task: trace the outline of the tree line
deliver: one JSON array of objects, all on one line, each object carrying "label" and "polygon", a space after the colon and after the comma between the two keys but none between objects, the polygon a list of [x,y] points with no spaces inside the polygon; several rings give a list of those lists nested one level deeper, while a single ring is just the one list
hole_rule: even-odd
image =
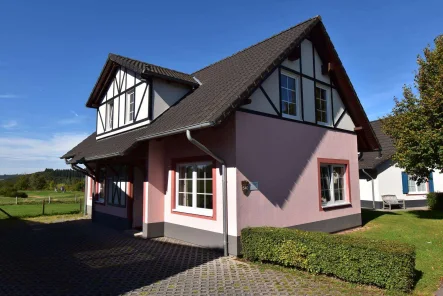
[{"label": "tree line", "polygon": [[76,171],[69,169],[45,169],[44,171],[35,173],[18,175],[8,179],[0,181],[0,195],[8,196],[16,194],[17,191],[30,190],[53,190],[63,188],[68,191],[84,191],[84,175]]}]

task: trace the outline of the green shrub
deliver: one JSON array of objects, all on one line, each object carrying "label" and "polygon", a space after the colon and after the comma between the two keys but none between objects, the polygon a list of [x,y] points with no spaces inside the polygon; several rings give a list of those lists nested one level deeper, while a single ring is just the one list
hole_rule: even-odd
[{"label": "green shrub", "polygon": [[8,188],[3,188],[0,190],[0,194],[1,196],[10,197],[15,197],[26,198],[29,196],[24,192],[20,192],[15,189],[16,188],[10,187],[6,187]]},{"label": "green shrub", "polygon": [[434,210],[443,211],[443,192],[432,192],[427,194],[427,203],[430,210]]},{"label": "green shrub", "polygon": [[373,285],[393,290],[409,291],[414,284],[415,250],[413,246],[395,242],[376,240],[372,240],[344,235],[333,235],[317,232],[309,232],[285,228],[259,227],[257,228],[246,228],[242,230],[241,237],[243,255],[248,260],[274,263],[290,267],[294,267],[306,270],[313,273],[331,275],[350,282]]},{"label": "green shrub", "polygon": [[17,191],[16,194],[17,197],[22,198],[28,198],[28,195],[24,192]]}]

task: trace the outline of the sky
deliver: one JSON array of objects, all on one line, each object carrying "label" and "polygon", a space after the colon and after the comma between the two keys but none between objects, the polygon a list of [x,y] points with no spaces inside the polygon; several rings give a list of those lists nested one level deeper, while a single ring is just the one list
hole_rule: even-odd
[{"label": "sky", "polygon": [[85,107],[86,101],[110,52],[181,71],[190,73],[314,16],[320,15],[369,118],[373,120],[385,115],[392,109],[394,96],[401,97],[403,84],[411,84],[416,70],[416,56],[442,32],[443,20],[440,15],[443,10],[443,1],[422,1],[413,5],[403,1],[315,1],[214,1],[82,1],[31,1],[11,0],[0,3],[0,174],[28,173],[50,168],[69,168],[58,158],[95,130],[96,110]]}]

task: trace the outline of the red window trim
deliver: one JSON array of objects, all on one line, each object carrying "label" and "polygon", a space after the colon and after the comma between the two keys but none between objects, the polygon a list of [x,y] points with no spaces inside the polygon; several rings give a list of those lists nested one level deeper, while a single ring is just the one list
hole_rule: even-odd
[{"label": "red window trim", "polygon": [[[350,167],[349,160],[341,159],[318,158],[317,160],[318,172],[318,190],[319,210],[322,211],[327,211],[352,206],[352,201],[350,187]],[[346,165],[345,177],[346,179],[346,198],[349,203],[350,204],[338,205],[333,207],[327,208],[323,208],[321,198],[321,172],[320,168],[323,163],[323,165],[332,164],[337,164]]]},{"label": "red window trim", "polygon": [[[209,156],[195,156],[197,157],[192,157],[173,159],[171,161],[171,213],[174,214],[192,217],[203,219],[212,220],[216,220],[216,185],[217,177],[216,179],[217,170],[216,161]],[[200,162],[203,161],[211,161],[213,165],[212,171],[213,179],[213,216],[206,216],[195,214],[186,213],[175,210],[176,204],[176,170],[177,164],[184,163]]]}]

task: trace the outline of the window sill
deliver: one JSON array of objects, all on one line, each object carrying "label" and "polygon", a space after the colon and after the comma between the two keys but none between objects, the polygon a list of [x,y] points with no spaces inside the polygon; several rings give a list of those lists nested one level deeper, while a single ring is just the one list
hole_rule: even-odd
[{"label": "window sill", "polygon": [[426,195],[429,193],[427,192],[420,192],[416,193],[409,193],[405,195],[407,196],[421,196]]},{"label": "window sill", "polygon": [[298,121],[302,121],[301,120],[300,116],[296,116],[282,113],[282,117],[285,118],[294,120]]},{"label": "window sill", "polygon": [[331,127],[331,124],[329,123],[321,122],[317,122],[315,123],[322,126]]},{"label": "window sill", "polygon": [[327,205],[322,205],[322,209],[326,210],[333,209],[337,208],[348,207],[352,206],[352,204],[348,202],[344,202],[346,203],[339,203]]},{"label": "window sill", "polygon": [[200,218],[211,219],[215,219],[215,217],[213,215],[213,210],[210,211],[212,212],[206,211],[208,212],[202,212],[194,210],[178,209],[172,209],[172,213],[177,214],[195,217]]}]

